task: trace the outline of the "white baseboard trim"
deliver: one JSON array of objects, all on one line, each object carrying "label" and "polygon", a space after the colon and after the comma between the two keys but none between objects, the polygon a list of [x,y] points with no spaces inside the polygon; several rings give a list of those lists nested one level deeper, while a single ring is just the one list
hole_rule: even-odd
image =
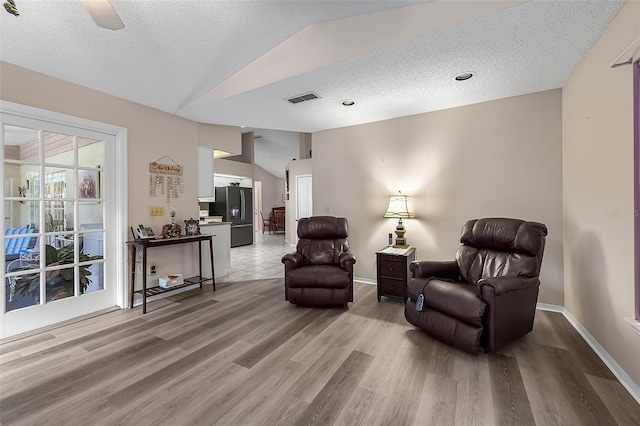
[{"label": "white baseboard trim", "polygon": [[599,343],[577,319],[564,307],[550,304],[538,303],[537,309],[562,313],[569,322],[589,345],[620,382],[636,401],[640,404],[640,388],[605,349]]},{"label": "white baseboard trim", "polygon": [[565,309],[566,308],[557,305],[542,303],[537,303],[536,309],[541,310],[555,312],[564,313]]},{"label": "white baseboard trim", "polygon": [[377,285],[377,281],[375,280],[370,279],[361,277],[354,277],[354,282],[356,282],[373,285]]}]

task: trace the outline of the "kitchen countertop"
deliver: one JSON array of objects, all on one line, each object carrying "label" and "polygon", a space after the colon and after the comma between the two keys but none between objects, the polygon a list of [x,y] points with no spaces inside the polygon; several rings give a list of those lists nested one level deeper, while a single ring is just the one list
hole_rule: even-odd
[{"label": "kitchen countertop", "polygon": [[231,222],[210,222],[208,223],[199,223],[200,228],[201,227],[206,226],[210,226],[227,225],[231,225]]}]

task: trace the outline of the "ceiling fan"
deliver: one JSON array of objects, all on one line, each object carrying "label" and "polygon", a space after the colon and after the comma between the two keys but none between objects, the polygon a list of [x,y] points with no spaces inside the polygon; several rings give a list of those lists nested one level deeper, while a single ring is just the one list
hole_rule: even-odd
[{"label": "ceiling fan", "polygon": [[[113,30],[119,30],[124,28],[124,24],[111,4],[109,0],[81,0],[81,2],[90,16],[97,25],[103,28]],[[4,7],[7,12],[15,16],[19,16],[18,10],[14,0],[8,0],[4,2]]]},{"label": "ceiling fan", "polygon": [[124,28],[124,24],[113,7],[108,0],[81,0],[81,2],[94,22],[99,26],[106,29],[117,30]]}]

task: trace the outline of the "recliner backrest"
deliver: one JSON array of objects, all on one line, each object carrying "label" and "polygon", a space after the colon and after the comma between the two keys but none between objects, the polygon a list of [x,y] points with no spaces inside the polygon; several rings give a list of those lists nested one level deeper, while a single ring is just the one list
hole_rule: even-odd
[{"label": "recliner backrest", "polygon": [[506,218],[471,219],[463,227],[460,240],[462,244],[455,255],[459,267],[461,278],[474,285],[480,280],[484,278],[500,276],[522,276],[535,277],[539,276],[547,231],[546,226],[540,223]]},{"label": "recliner backrest", "polygon": [[348,234],[348,223],[346,218],[339,218],[331,216],[315,216],[308,218],[303,218],[298,220],[297,232],[299,239],[297,245],[297,251],[303,255],[305,264],[321,265],[326,264],[338,264],[340,254],[349,250],[349,245],[347,240]]}]

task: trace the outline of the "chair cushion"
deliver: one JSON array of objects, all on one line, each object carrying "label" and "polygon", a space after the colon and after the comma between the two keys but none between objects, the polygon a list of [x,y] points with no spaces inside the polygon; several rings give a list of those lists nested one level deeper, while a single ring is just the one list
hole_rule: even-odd
[{"label": "chair cushion", "polygon": [[460,240],[464,245],[471,246],[481,249],[522,254],[533,256],[537,256],[544,247],[544,238],[547,234],[547,229],[545,225],[535,222],[528,222],[518,219],[496,218],[487,218],[483,219],[476,219],[468,221],[463,227]]},{"label": "chair cushion", "polygon": [[309,287],[328,288],[347,288],[350,283],[349,274],[338,266],[326,265],[309,265],[289,271],[285,278],[287,285],[291,288]]},{"label": "chair cushion", "polygon": [[424,306],[428,308],[436,310],[472,326],[481,327],[486,304],[481,298],[479,288],[475,286],[460,282],[445,281],[437,279],[412,279],[408,286],[408,292],[410,300],[414,301],[419,293],[424,294]]},{"label": "chair cushion", "polygon": [[298,220],[297,233],[298,237],[302,239],[329,239],[344,238],[348,237],[348,223],[346,218],[342,218],[330,216],[314,216],[307,218],[302,218]]},{"label": "chair cushion", "polygon": [[345,239],[299,239],[297,245],[297,251],[302,254],[306,265],[333,265],[339,263],[341,253],[348,251],[348,244]]},{"label": "chair cushion", "polygon": [[326,307],[329,306],[345,306],[350,300],[350,292],[348,288],[324,288],[298,287],[296,288],[289,288],[289,297],[288,299],[290,303],[308,306]]},{"label": "chair cushion", "polygon": [[538,275],[539,265],[539,261],[537,257],[523,254],[493,251],[494,250],[479,249],[475,247],[462,245],[458,249],[456,255],[461,278],[467,282],[475,285],[482,279],[505,276],[516,276],[533,277]]}]

